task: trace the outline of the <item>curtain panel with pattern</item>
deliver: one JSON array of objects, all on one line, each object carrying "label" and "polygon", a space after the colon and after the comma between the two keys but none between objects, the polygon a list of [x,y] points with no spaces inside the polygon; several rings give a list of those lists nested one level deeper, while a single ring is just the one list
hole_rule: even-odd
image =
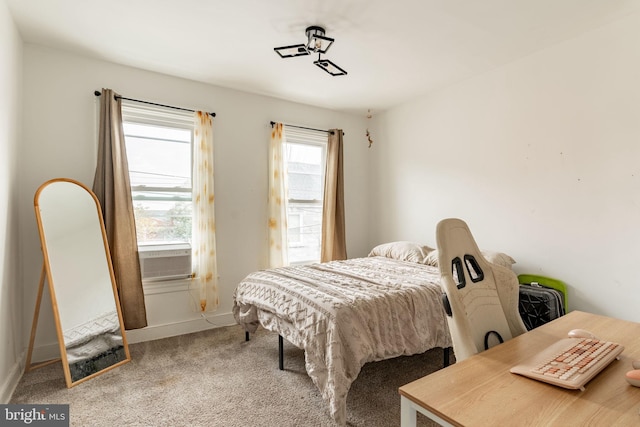
[{"label": "curtain panel with pattern", "polygon": [[192,261],[194,272],[191,291],[197,295],[198,307],[199,312],[213,311],[219,306],[217,271],[214,196],[214,163],[213,140],[213,119],[207,112],[197,111],[195,115],[193,158],[193,214]]},{"label": "curtain panel with pattern", "polygon": [[268,213],[269,267],[274,268],[288,265],[287,226],[287,176],[284,145],[286,141],[284,127],[282,123],[275,123],[272,128],[269,148],[268,177],[269,194],[268,195]]}]

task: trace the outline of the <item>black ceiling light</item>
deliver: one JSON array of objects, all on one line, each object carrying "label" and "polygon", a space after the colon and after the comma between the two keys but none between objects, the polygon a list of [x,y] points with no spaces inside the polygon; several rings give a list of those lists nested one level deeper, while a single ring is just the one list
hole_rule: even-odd
[{"label": "black ceiling light", "polygon": [[321,59],[319,54],[318,60],[313,63],[333,76],[346,75],[347,73],[345,70],[335,64],[331,61],[327,59]]},{"label": "black ceiling light", "polygon": [[305,31],[307,36],[308,42],[306,46],[307,51],[321,54],[325,54],[333,43],[334,39],[325,36],[325,31],[322,27],[316,26],[309,26]]},{"label": "black ceiling light", "polygon": [[313,63],[334,77],[348,74],[345,70],[338,66],[328,59],[322,59],[321,55],[326,53],[333,43],[334,39],[325,36],[325,32],[324,28],[317,26],[309,26],[305,31],[307,38],[307,43],[278,47],[274,49],[281,58],[289,58],[308,55],[318,53],[318,60]]}]

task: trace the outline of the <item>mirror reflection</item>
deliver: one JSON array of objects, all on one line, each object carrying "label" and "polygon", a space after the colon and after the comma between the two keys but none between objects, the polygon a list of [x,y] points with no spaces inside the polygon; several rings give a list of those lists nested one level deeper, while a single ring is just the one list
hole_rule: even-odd
[{"label": "mirror reflection", "polygon": [[56,324],[66,378],[68,386],[126,362],[130,359],[118,302],[112,267],[99,204],[94,194],[81,183],[67,179],[56,179],[43,184],[36,193],[35,206]]}]

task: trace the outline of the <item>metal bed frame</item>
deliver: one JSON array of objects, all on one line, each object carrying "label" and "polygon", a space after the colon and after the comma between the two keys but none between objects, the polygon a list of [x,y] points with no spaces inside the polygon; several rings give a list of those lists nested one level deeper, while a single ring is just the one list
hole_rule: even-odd
[{"label": "metal bed frame", "polygon": [[[283,349],[284,345],[284,341],[282,336],[278,334],[278,344],[279,366],[279,370],[284,370],[284,353]],[[447,367],[450,363],[450,357],[451,347],[446,347],[448,348],[443,348],[443,367]],[[250,341],[250,335],[248,331],[245,331],[245,341]]]}]

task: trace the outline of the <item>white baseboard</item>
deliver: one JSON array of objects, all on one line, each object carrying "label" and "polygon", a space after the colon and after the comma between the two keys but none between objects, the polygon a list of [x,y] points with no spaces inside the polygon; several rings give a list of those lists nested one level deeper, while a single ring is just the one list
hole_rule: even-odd
[{"label": "white baseboard", "polygon": [[19,358],[14,365],[10,370],[7,376],[0,385],[0,404],[8,404],[22,376],[24,369],[24,362],[27,354],[23,352],[23,354]]},{"label": "white baseboard", "polygon": [[207,315],[206,319],[201,317],[184,321],[171,323],[160,325],[152,325],[144,328],[126,331],[127,341],[130,344],[159,339],[191,333],[209,329],[233,325],[237,324],[231,312],[217,315]]}]

